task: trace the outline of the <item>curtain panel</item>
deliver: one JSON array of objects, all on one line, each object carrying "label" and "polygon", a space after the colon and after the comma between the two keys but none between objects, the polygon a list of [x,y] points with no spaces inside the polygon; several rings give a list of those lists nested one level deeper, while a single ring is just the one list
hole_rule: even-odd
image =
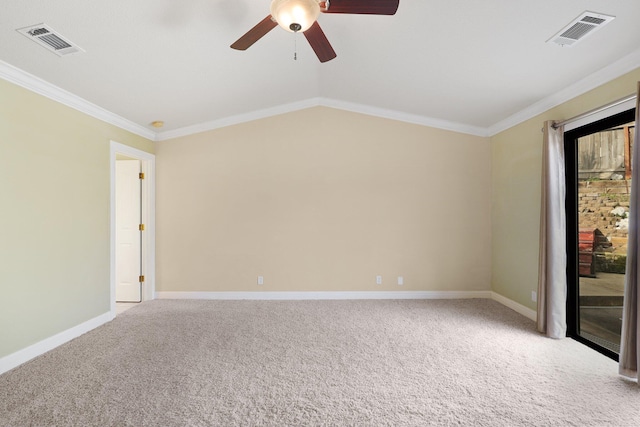
[{"label": "curtain panel", "polygon": [[539,262],[537,316],[537,330],[552,338],[562,338],[566,336],[566,305],[567,291],[566,268],[567,263],[566,246],[566,221],[565,200],[566,194],[564,148],[564,130],[562,126],[554,128],[554,121],[548,121],[544,123],[540,226],[540,239]]},{"label": "curtain panel", "polygon": [[638,308],[640,303],[638,290],[640,278],[638,274],[640,269],[638,254],[640,239],[639,233],[640,217],[639,205],[640,195],[640,156],[637,149],[640,136],[639,126],[640,122],[640,82],[638,82],[638,96],[636,100],[635,123],[635,135],[631,167],[632,168],[630,198],[628,242],[623,310],[621,340],[621,346],[619,358],[619,371],[622,376],[638,379],[638,367],[640,363],[640,351],[638,347],[640,342]]}]

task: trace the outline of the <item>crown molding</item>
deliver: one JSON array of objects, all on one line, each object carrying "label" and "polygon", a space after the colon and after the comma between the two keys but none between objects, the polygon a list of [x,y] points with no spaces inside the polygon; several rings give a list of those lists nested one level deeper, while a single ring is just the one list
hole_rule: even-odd
[{"label": "crown molding", "polygon": [[302,101],[286,104],[212,121],[163,132],[157,134],[156,141],[162,141],[217,129],[228,126],[244,123],[314,107],[321,106],[404,122],[483,137],[488,136],[487,129],[463,124],[386,109],[360,104],[320,97],[315,97]]},{"label": "crown molding", "polygon": [[487,128],[460,123],[371,106],[328,98],[318,97],[221,119],[201,124],[158,133],[156,140],[160,141],[212,130],[223,127],[238,124],[317,106],[323,106],[393,120],[483,137],[490,137],[532,118],[640,67],[640,48],[630,54],[558,92],[535,103],[530,106]]},{"label": "crown molding", "polygon": [[491,126],[487,130],[488,136],[493,136],[518,124],[523,122],[581,95],[640,67],[640,48],[630,54],[554,94],[539,101],[503,120]]},{"label": "crown molding", "polygon": [[320,105],[324,106],[373,116],[388,119],[419,125],[461,133],[484,137],[488,136],[487,129],[479,127],[455,122],[392,110],[327,98],[320,98]]},{"label": "crown molding", "polygon": [[0,60],[0,78],[39,94],[98,119],[153,141],[161,141],[190,135],[229,126],[248,122],[318,106],[323,106],[388,119],[441,129],[484,137],[488,136],[487,129],[479,127],[387,109],[321,97],[316,97],[246,113],[172,130],[161,132],[155,132],[126,119],[20,69],[12,65]]},{"label": "crown molding", "polygon": [[7,63],[0,60],[0,78],[8,81],[103,121],[153,141],[161,141],[181,137],[296,111],[317,106],[323,106],[398,121],[483,137],[490,137],[532,118],[640,67],[640,48],[630,54],[558,92],[537,102],[526,108],[487,128],[470,125],[356,103],[321,97],[317,97],[245,113],[168,131],[155,132],[126,119]]},{"label": "crown molding", "polygon": [[309,98],[309,99],[268,108],[215,120],[203,123],[180,128],[173,130],[165,131],[157,133],[156,141],[161,141],[195,134],[234,125],[288,113],[309,108],[320,105],[319,98]]},{"label": "crown molding", "polygon": [[148,129],[81,98],[71,93],[22,70],[5,62],[0,60],[0,78],[8,81],[24,88],[100,120],[113,125],[117,127],[153,141],[156,141],[156,133]]}]

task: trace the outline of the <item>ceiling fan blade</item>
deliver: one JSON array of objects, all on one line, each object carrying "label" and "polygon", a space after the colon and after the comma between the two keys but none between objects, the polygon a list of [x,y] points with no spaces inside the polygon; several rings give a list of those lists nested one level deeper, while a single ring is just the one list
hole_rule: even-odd
[{"label": "ceiling fan blade", "polygon": [[399,0],[330,0],[326,2],[321,2],[321,11],[325,13],[359,14],[392,15],[396,14],[399,4]]},{"label": "ceiling fan blade", "polygon": [[303,33],[320,61],[323,63],[333,59],[337,56],[317,21],[308,29]]},{"label": "ceiling fan blade", "polygon": [[270,31],[278,25],[272,18],[270,14],[230,46],[232,48],[238,50],[246,50],[256,42]]}]

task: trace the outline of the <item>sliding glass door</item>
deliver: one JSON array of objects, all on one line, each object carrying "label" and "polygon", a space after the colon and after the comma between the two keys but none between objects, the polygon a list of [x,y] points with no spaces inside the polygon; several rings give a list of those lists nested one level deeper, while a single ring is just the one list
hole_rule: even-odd
[{"label": "sliding glass door", "polygon": [[566,206],[567,212],[568,290],[567,319],[568,335],[617,360],[619,352],[628,230],[629,192],[631,184],[631,155],[634,143],[634,109],[565,133],[567,195]]}]

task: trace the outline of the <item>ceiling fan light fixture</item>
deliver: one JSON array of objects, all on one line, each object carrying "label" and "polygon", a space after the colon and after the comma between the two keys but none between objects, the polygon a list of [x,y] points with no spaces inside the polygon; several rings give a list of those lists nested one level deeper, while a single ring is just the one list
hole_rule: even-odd
[{"label": "ceiling fan light fixture", "polygon": [[317,19],[320,13],[320,6],[316,0],[273,0],[270,7],[271,14],[280,27],[290,32],[303,32],[310,28]]}]

